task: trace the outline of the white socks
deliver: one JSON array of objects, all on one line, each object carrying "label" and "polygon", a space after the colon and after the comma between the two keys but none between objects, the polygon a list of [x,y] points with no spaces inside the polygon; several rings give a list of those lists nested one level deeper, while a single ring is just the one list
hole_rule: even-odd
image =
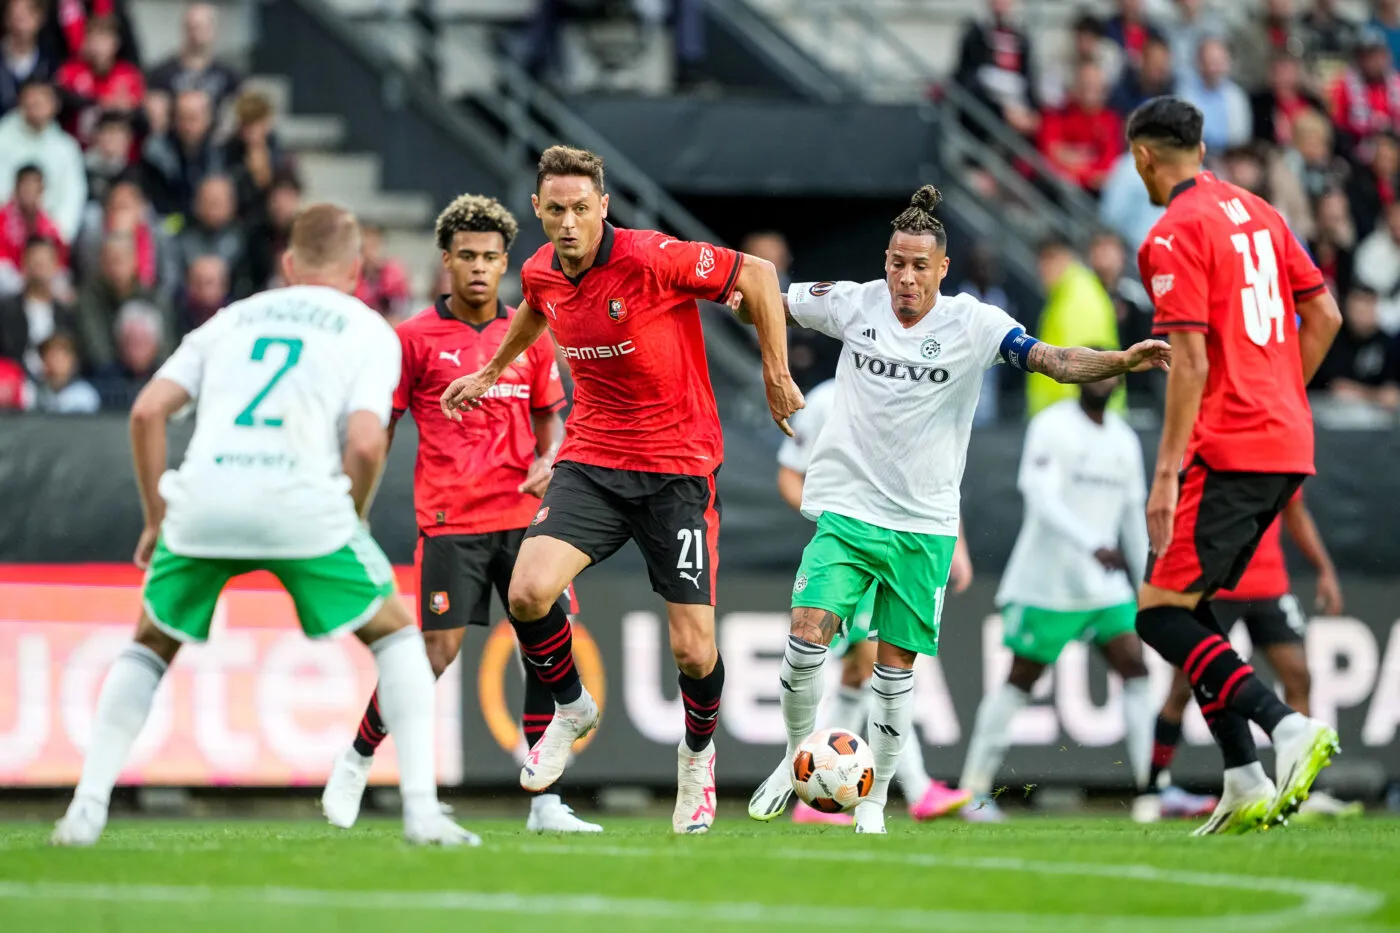
[{"label": "white socks", "polygon": [[799,744],[814,732],[821,690],[821,675],[828,648],[790,635],[780,670],[781,705],[788,738],[787,747],[787,760],[792,759]]},{"label": "white socks", "polygon": [[832,702],[832,707],[828,719],[830,728],[841,729],[857,735],[864,735],[869,713],[866,701],[866,687],[850,687],[842,684]]},{"label": "white socks", "polygon": [[156,690],[168,666],[164,660],[143,645],[132,643],[121,652],[110,669],[100,693],[81,775],[74,797],[99,804],[104,810],[108,807],[113,787],[149,714]]},{"label": "white socks", "polygon": [[1149,677],[1136,677],[1124,681],[1122,699],[1126,746],[1136,788],[1140,792],[1150,792],[1156,790],[1147,786],[1151,765],[1151,758],[1157,709],[1151,698]]},{"label": "white socks", "polygon": [[407,627],[377,640],[369,646],[375,657],[379,675],[378,691],[381,714],[389,733],[394,737],[398,759],[405,820],[412,814],[425,818],[438,809],[434,756],[434,719],[435,703],[434,680],[421,632],[415,628]]},{"label": "white socks", "polygon": [[996,775],[1004,758],[1010,739],[1010,725],[1016,713],[1028,704],[1029,694],[1008,683],[1004,683],[985,698],[980,704],[959,787],[980,796],[989,794]]},{"label": "white socks", "polygon": [[869,740],[875,760],[875,781],[868,801],[883,807],[887,799],[889,783],[897,768],[901,753],[912,731],[913,671],[876,663],[871,688],[876,703],[870,718]]}]

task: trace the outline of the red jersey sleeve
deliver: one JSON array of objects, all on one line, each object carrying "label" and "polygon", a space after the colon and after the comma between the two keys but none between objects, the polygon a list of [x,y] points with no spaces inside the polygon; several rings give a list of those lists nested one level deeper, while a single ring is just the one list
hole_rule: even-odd
[{"label": "red jersey sleeve", "polygon": [[399,382],[393,394],[391,420],[395,421],[409,410],[413,385],[416,378],[416,347],[413,333],[405,326],[401,325],[397,330],[400,343],[402,356]]},{"label": "red jersey sleeve", "polygon": [[533,413],[554,413],[560,411],[566,403],[566,395],[563,387],[555,354],[555,345],[551,335],[547,332],[529,348],[532,360],[531,395],[531,409]]},{"label": "red jersey sleeve", "polygon": [[1285,228],[1283,235],[1286,240],[1284,247],[1284,256],[1285,270],[1295,304],[1303,302],[1322,294],[1327,288],[1324,276],[1304,247],[1293,233]]},{"label": "red jersey sleeve", "polygon": [[1208,271],[1202,261],[1202,251],[1185,236],[1185,227],[1160,223],[1151,232],[1139,251],[1139,269],[1144,284],[1151,292],[1155,310],[1154,333],[1185,330],[1205,333],[1209,330]]},{"label": "red jersey sleeve", "polygon": [[645,246],[650,265],[662,285],[671,290],[690,297],[722,303],[728,299],[734,288],[744,261],[743,253],[701,242],[681,241],[658,235],[647,242]]}]

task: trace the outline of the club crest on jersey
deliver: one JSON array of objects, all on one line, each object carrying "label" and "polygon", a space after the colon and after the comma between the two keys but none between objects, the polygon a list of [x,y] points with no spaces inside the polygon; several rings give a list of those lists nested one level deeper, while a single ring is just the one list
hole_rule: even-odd
[{"label": "club crest on jersey", "polygon": [[608,315],[614,322],[619,323],[623,322],[628,316],[628,312],[623,299],[617,298],[608,300]]},{"label": "club crest on jersey", "polygon": [[796,594],[803,592],[809,583],[807,575],[803,574],[799,574],[794,582],[793,591]]},{"label": "club crest on jersey", "polygon": [[432,613],[438,615],[444,615],[450,608],[450,601],[447,593],[443,591],[435,591],[430,594],[429,603],[429,608]]},{"label": "club crest on jersey", "polygon": [[813,284],[808,291],[812,297],[822,297],[831,291],[835,283],[831,282],[821,282]]},{"label": "club crest on jersey", "polygon": [[700,255],[695,268],[695,273],[698,278],[706,279],[716,266],[716,261],[713,249],[709,246],[704,246],[701,250]]},{"label": "club crest on jersey", "polygon": [[547,519],[550,510],[548,506],[542,506],[537,512],[531,522],[531,526],[538,525]]},{"label": "club crest on jersey", "polygon": [[923,358],[927,360],[934,360],[941,354],[941,344],[935,339],[931,337],[924,340],[920,347],[920,353]]},{"label": "club crest on jersey", "polygon": [[1162,297],[1173,289],[1174,285],[1174,274],[1160,274],[1152,277],[1151,283],[1154,296],[1158,297]]}]

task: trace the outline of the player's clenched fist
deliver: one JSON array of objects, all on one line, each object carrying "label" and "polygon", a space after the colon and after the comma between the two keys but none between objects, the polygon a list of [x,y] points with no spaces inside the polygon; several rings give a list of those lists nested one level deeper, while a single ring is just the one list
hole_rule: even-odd
[{"label": "player's clenched fist", "polygon": [[792,414],[805,407],[805,399],[788,372],[776,377],[765,377],[765,388],[772,418],[789,437],[794,435],[787,421]]},{"label": "player's clenched fist", "polygon": [[1170,369],[1171,347],[1167,342],[1155,339],[1148,339],[1135,344],[1124,351],[1130,372],[1143,372],[1153,369],[1159,369],[1166,371]]},{"label": "player's clenched fist", "polygon": [[462,410],[471,410],[481,405],[480,399],[497,382],[497,377],[488,370],[481,370],[474,373],[460,377],[452,382],[442,394],[440,403],[443,414],[450,419],[460,422]]}]

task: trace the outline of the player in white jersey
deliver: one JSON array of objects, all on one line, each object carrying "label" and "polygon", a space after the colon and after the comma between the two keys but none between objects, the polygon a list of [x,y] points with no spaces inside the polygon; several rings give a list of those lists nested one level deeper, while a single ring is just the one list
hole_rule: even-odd
[{"label": "player in white jersey", "polygon": [[886,254],[884,281],[793,284],[786,297],[790,321],[825,333],[844,343],[836,375],[837,396],[833,414],[818,438],[804,487],[802,513],[817,522],[817,532],[806,549],[794,584],[791,634],[781,668],[783,714],[788,735],[787,755],[750,799],[749,815],[767,821],[782,813],[792,793],[790,762],[796,746],[813,732],[826,647],[872,584],[877,585],[873,625],[879,632],[870,741],[877,767],[871,794],[854,812],[857,833],[885,833],[884,810],[889,784],[911,726],[912,666],[918,654],[935,655],[944,593],[958,530],[961,480],[983,371],[1000,361],[1068,383],[1087,383],[1131,371],[1165,366],[1171,349],[1162,341],[1145,341],[1125,351],[1060,348],[1037,341],[1003,311],[967,295],[943,296],[938,290],[948,270],[946,231],[932,213],[940,198],[933,186],[924,186],[894,223]]},{"label": "player in white jersey", "polygon": [[[379,673],[380,707],[397,741],[406,839],[415,844],[474,845],[480,840],[441,814],[434,779],[434,681],[421,634],[395,589],[392,568],[362,524],[385,454],[391,398],[399,377],[400,352],[395,332],[380,316],[351,296],[360,275],[360,228],[352,214],[324,203],[309,207],[295,219],[282,271],[290,286],[231,304],[186,338],[135,401],[130,417],[136,475],[146,522],[134,559],[146,572],[137,634],[113,664],[100,693],[80,782],[52,837],[55,845],[92,846],[105,828],[111,791],[151,708],[159,682],[183,644],[207,641],[219,594],[230,578],[259,569],[274,573],[292,597],[304,632],[313,638],[353,632],[373,651]],[[166,472],[166,420],[193,400],[196,404],[196,428],[179,470]]]},{"label": "player in white jersey", "polygon": [[[876,658],[877,633],[871,626],[877,587],[871,586],[828,648],[831,656],[842,659],[841,682],[826,717],[827,726],[866,736],[870,710],[867,694]],[[793,433],[779,448],[778,488],[785,502],[800,512],[804,482],[814,446],[835,404],[836,390],[835,380],[825,381],[806,394],[806,406],[789,419]],[[932,779],[926,771],[921,743],[911,740],[904,746],[895,775],[913,818],[923,821],[947,815],[968,803],[972,795]],[[972,581],[972,567],[965,540],[960,532],[951,563],[949,582],[955,594],[965,591]],[[793,822],[847,825],[853,821],[850,813],[825,813],[800,802],[794,807]]]},{"label": "player in white jersey", "polygon": [[1117,376],[1082,386],[1080,399],[1058,402],[1033,418],[1027,430],[1018,479],[1026,514],[996,598],[1003,618],[1003,640],[1014,656],[1007,681],[981,700],[959,787],[976,795],[976,802],[962,811],[967,820],[991,823],[1005,818],[989,792],[1009,745],[1012,719],[1029,701],[1031,690],[1047,666],[1053,665],[1068,642],[1090,638],[1123,681],[1122,704],[1128,758],[1137,790],[1146,792],[1155,715],[1141,643],[1135,631],[1136,592],[1147,562],[1146,491],[1140,441],[1124,420],[1105,408],[1121,380]]}]

